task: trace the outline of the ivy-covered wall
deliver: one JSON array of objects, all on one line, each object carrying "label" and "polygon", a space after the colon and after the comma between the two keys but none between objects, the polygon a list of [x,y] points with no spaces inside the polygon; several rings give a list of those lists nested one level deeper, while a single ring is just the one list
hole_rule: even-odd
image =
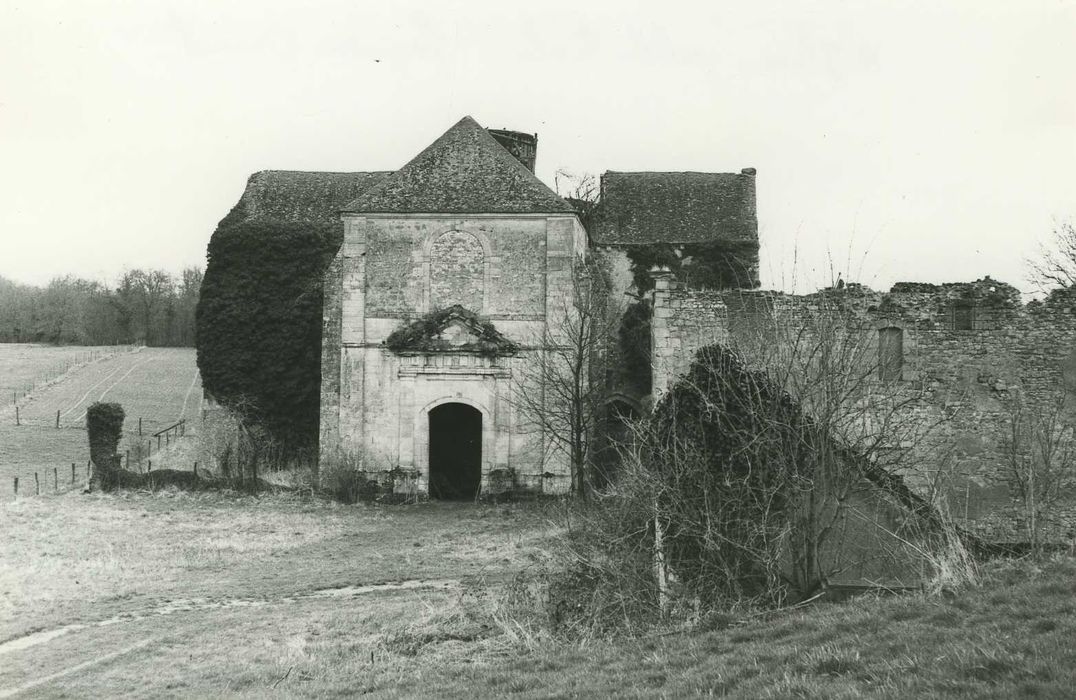
[{"label": "ivy-covered wall", "polygon": [[327,223],[302,223],[227,218],[210,239],[206,271],[197,312],[197,360],[206,392],[221,404],[238,411],[265,427],[281,443],[299,450],[317,445],[320,376],[323,276],[341,240],[340,226]]}]

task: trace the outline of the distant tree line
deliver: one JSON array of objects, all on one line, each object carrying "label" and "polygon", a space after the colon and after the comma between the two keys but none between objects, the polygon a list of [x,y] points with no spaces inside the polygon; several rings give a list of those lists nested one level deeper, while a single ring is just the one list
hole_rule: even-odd
[{"label": "distant tree line", "polygon": [[203,273],[200,268],[190,267],[175,275],[162,270],[131,270],[124,273],[115,287],[111,288],[101,283],[70,276],[56,278],[43,287],[19,284],[0,276],[0,342],[33,342],[59,344],[103,345],[136,343],[152,346],[193,346],[195,342],[195,315]]}]

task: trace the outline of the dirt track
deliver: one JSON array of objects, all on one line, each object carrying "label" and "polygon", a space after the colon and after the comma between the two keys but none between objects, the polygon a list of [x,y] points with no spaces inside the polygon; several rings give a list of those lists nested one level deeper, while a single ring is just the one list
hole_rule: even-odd
[{"label": "dirt track", "polygon": [[535,545],[551,535],[545,512],[535,508],[437,504],[384,508],[364,506],[348,507],[292,499],[172,493],[87,496],[73,493],[0,505],[0,519],[11,526],[8,536],[20,545],[0,552],[0,697],[115,697],[237,695],[259,696],[280,679],[278,692],[316,695],[318,672],[344,644],[352,661],[385,670],[388,643],[397,635],[413,633],[419,647],[432,636],[423,626],[428,619],[459,616],[463,599],[513,575],[528,565]]}]

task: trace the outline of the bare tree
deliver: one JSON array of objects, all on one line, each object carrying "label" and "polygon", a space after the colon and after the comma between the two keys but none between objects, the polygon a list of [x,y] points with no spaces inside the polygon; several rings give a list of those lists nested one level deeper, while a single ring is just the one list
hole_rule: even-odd
[{"label": "bare tree", "polygon": [[535,356],[521,366],[515,377],[513,394],[522,423],[544,436],[545,455],[558,453],[567,457],[571,470],[571,492],[585,498],[593,483],[590,467],[595,432],[608,392],[606,365],[609,347],[615,340],[620,309],[609,293],[610,286],[605,270],[595,257],[576,261],[573,297],[566,298],[561,308],[553,309],[536,344]]},{"label": "bare tree", "polygon": [[1071,221],[1063,221],[1055,225],[1050,243],[1041,245],[1037,255],[1027,260],[1030,280],[1038,285],[1044,291],[1054,288],[1067,288],[1076,283],[1076,228]]},{"label": "bare tree", "polygon": [[556,171],[554,175],[555,191],[567,200],[575,209],[586,230],[591,230],[593,220],[596,214],[600,192],[600,180],[591,173],[574,173],[562,168]]},{"label": "bare tree", "polygon": [[1066,489],[1076,486],[1076,431],[1069,420],[1063,395],[1029,401],[1024,392],[1015,392],[1006,403],[1005,433],[1001,442],[1005,473],[1016,501],[1016,510],[1033,553],[1040,554],[1045,544],[1056,534],[1058,508]]},{"label": "bare tree", "polygon": [[912,382],[903,382],[890,359],[881,357],[877,331],[842,303],[841,292],[829,291],[801,301],[781,296],[744,301],[757,306],[756,312],[733,323],[728,343],[703,348],[692,366],[659,403],[641,441],[645,448],[638,459],[653,477],[645,490],[653,498],[655,539],[661,534],[668,577],[688,582],[695,595],[780,604],[788,595],[801,600],[819,593],[834,578],[848,571],[902,573],[895,561],[910,559],[908,527],[926,534],[943,524],[931,503],[908,488],[900,476],[942,461],[927,438],[946,416],[926,420],[918,410],[919,388]]}]

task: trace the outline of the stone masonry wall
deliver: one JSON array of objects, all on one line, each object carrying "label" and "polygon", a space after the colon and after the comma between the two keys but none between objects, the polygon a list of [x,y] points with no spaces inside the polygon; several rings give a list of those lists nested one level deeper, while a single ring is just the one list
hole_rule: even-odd
[{"label": "stone masonry wall", "polygon": [[[1020,540],[1027,526],[1015,495],[1007,440],[1015,407],[1019,402],[1028,414],[1046,416],[1060,404],[1060,417],[1070,425],[1076,423],[1076,299],[1061,295],[1023,305],[1012,287],[988,278],[975,283],[944,285],[896,285],[891,293],[880,293],[854,284],[801,297],[765,292],[707,292],[677,289],[675,283],[657,274],[653,303],[653,377],[655,397],[667,389],[687,368],[698,348],[713,342],[735,343],[741,333],[769,319],[775,304],[786,309],[816,305],[823,296],[851,312],[855,329],[876,345],[882,329],[898,329],[903,342],[903,358],[893,390],[910,399],[908,408],[925,437],[911,445],[919,461],[915,474],[904,474],[910,485],[924,490],[942,486],[954,517],[996,542]],[[1062,501],[1048,527],[1054,541],[1076,537],[1076,484],[1069,480],[1062,490]]]},{"label": "stone masonry wall", "polygon": [[[428,412],[446,402],[466,403],[482,413],[482,453],[483,493],[511,488],[548,493],[565,493],[571,482],[566,456],[545,450],[546,437],[520,417],[513,392],[541,392],[540,387],[525,387],[526,369],[534,364],[548,325],[565,309],[573,309],[573,266],[585,252],[585,233],[575,216],[486,216],[418,215],[403,218],[345,216],[345,241],[326,275],[322,391],[321,448],[323,460],[336,450],[363,455],[368,469],[395,491],[424,493],[428,486]],[[392,331],[430,311],[458,303],[491,321],[498,331],[521,348],[516,356],[492,358],[464,353],[396,354],[382,345]]]}]

